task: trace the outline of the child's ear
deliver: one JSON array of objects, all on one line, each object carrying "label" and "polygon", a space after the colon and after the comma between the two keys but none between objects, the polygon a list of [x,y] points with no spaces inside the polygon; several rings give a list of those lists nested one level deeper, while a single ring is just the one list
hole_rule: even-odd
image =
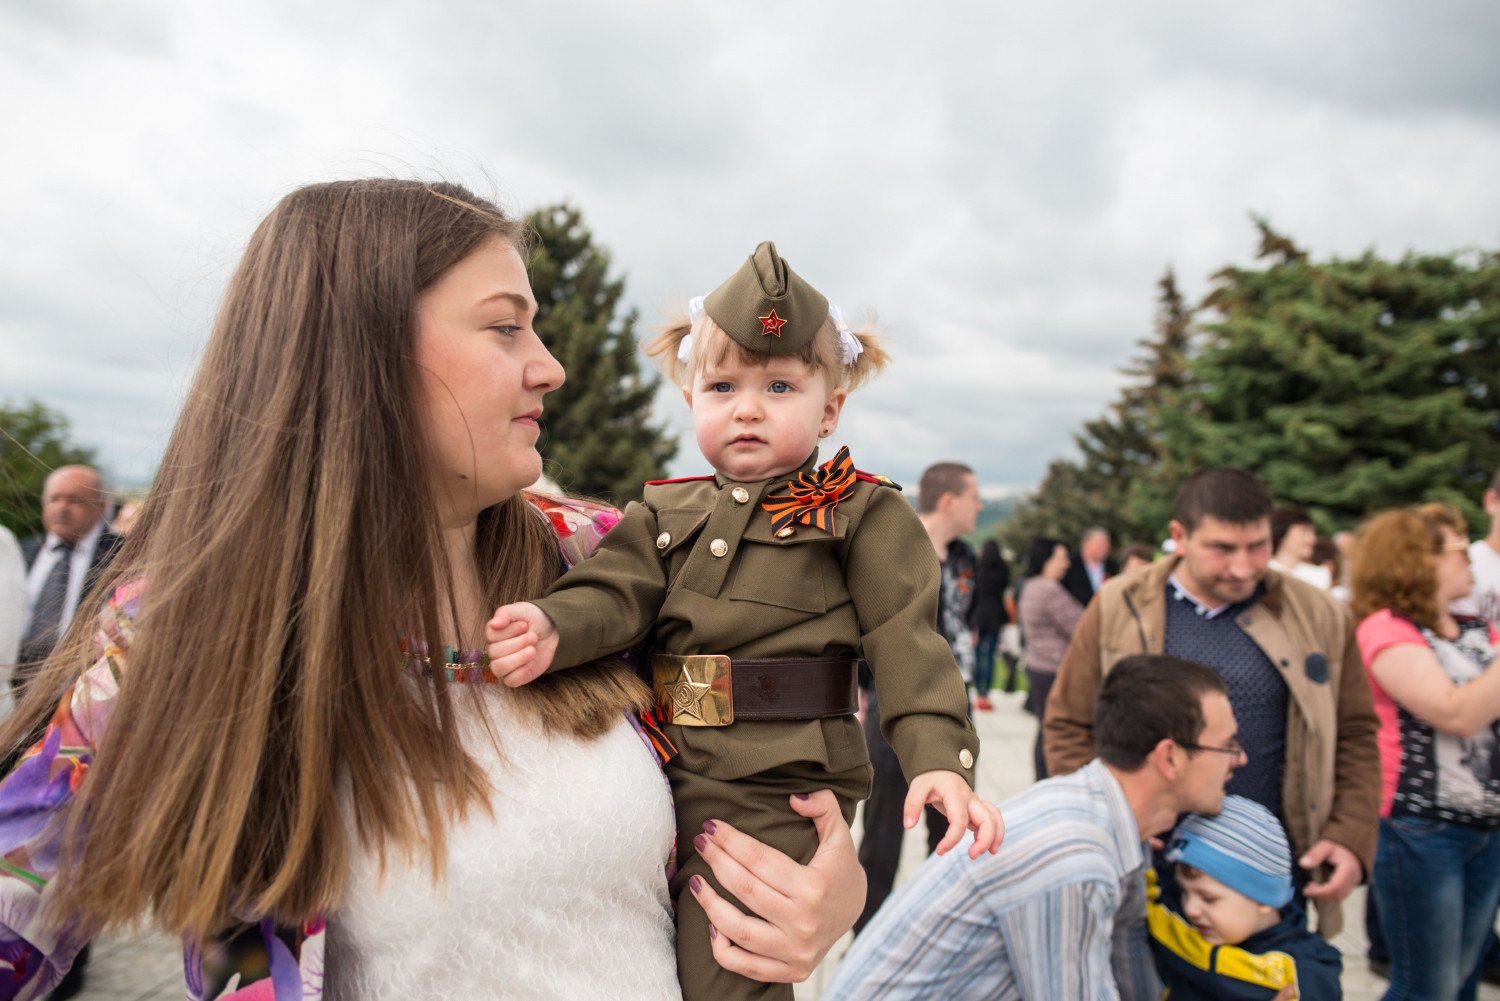
[{"label": "child's ear", "polygon": [[683,399],[690,408],[692,404],[692,396],[691,385],[687,384],[682,386]]},{"label": "child's ear", "polygon": [[830,394],[826,404],[822,422],[823,426],[828,428],[827,434],[831,434],[837,428],[841,411],[848,394],[847,389],[841,387],[833,390]]}]

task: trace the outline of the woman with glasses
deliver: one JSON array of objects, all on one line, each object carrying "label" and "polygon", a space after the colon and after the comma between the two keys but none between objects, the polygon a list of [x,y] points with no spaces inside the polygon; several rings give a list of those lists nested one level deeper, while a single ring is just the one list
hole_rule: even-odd
[{"label": "woman with glasses", "polygon": [[1447,505],[1430,504],[1381,514],[1363,526],[1354,552],[1352,582],[1358,639],[1381,721],[1382,801],[1379,842],[1372,885],[1391,955],[1390,987],[1384,999],[1474,999],[1477,985],[1476,968],[1489,922],[1500,899],[1500,679],[1496,656],[1500,638],[1485,621],[1451,615],[1448,606],[1472,587],[1463,519]]}]

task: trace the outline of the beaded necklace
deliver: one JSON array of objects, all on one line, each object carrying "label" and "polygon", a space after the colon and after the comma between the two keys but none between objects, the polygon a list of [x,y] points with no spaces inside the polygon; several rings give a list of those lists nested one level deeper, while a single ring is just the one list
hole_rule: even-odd
[{"label": "beaded necklace", "polygon": [[446,682],[460,684],[488,684],[497,682],[498,678],[489,670],[489,658],[484,650],[465,650],[461,652],[453,645],[444,645],[442,649],[443,661],[435,664],[427,652],[426,642],[403,639],[400,643],[401,657],[406,668],[419,676],[430,678],[440,671]]}]

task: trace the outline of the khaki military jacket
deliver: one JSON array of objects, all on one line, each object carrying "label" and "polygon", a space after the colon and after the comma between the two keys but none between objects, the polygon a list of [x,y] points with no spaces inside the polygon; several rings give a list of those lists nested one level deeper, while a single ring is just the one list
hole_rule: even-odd
[{"label": "khaki military jacket", "polygon": [[[1288,691],[1282,814],[1291,844],[1298,856],[1325,837],[1357,855],[1367,876],[1372,871],[1376,844],[1381,776],[1376,738],[1380,726],[1348,613],[1334,600],[1306,582],[1269,570],[1262,599],[1239,614],[1238,624],[1278,669]],[[1078,623],[1048,700],[1043,731],[1048,769],[1055,774],[1070,773],[1093,758],[1093,703],[1102,675],[1123,657],[1140,653],[1161,653],[1165,646],[1166,586],[1181,557],[1173,557],[1106,583]],[[1326,938],[1336,934],[1341,922],[1338,904],[1320,903],[1318,929]]]},{"label": "khaki military jacket", "polygon": [[[593,556],[569,572],[537,603],[559,627],[559,646],[551,669],[570,667],[653,638],[655,650],[675,654],[725,654],[733,658],[859,656],[873,672],[882,711],[882,729],[909,777],[934,768],[958,772],[971,782],[979,742],[967,715],[967,695],[949,645],[935,629],[940,567],[922,524],[898,490],[861,478],[836,508],[832,534],[798,524],[789,537],[776,538],[760,501],[788,478],[741,484],[716,476],[648,484],[642,502],[630,504]],[[673,738],[716,758],[714,778],[735,779],[797,761],[816,761],[837,772],[868,762],[863,736],[853,717],[809,721],[739,722],[724,728],[674,728]]]}]

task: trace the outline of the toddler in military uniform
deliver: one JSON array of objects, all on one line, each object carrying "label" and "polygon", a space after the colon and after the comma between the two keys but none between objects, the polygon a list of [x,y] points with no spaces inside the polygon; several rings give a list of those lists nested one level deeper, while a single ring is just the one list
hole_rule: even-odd
[{"label": "toddler in military uniform", "polygon": [[925,802],[941,808],[951,824],[938,852],[952,848],[972,828],[971,856],[997,849],[1004,829],[998,810],[971,790],[977,740],[968,717],[966,692],[948,644],[935,629],[940,573],[935,551],[911,507],[889,481],[857,471],[845,447],[819,466],[816,444],[835,430],[848,392],[884,366],[887,355],[872,333],[851,331],[825,297],[791,270],[768,241],[720,288],[690,304],[688,321],[669,327],[646,348],[682,388],[711,475],[647,483],[642,503],[631,503],[593,556],[562,577],[543,599],[499,608],[487,628],[492,671],[511,686],[649,641],[657,713],[679,753],[667,765],[677,814],[680,863],[670,888],[677,907],[679,975],[686,1001],[791,1000],[790,986],[753,981],[723,969],[713,958],[713,936],[703,908],[680,898],[713,877],[691,842],[713,818],[724,819],[805,864],[818,847],[814,827],[791,808],[789,796],[825,787],[837,794],[847,821],[869,790],[871,768],[856,712],[858,664],[869,664],[882,708],[882,726],[911,783],[904,811],[911,827]]}]

